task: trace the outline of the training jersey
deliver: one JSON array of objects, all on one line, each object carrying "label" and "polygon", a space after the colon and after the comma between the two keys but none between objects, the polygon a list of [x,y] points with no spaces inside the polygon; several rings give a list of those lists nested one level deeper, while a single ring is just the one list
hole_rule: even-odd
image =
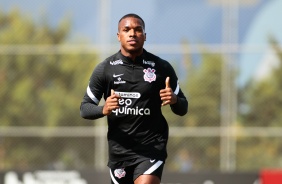
[{"label": "training jersey", "polygon": [[160,90],[165,88],[165,83],[166,77],[170,77],[170,85],[172,89],[177,96],[177,103],[170,106],[172,111],[178,115],[182,115],[186,114],[188,107],[188,103],[183,93],[180,88],[176,74],[171,65],[166,61],[148,52],[144,49],[142,54],[133,61],[128,57],[122,55],[121,50],[97,65],[92,74],[85,95],[81,104],[81,116],[87,119],[95,119],[105,116],[101,113],[103,107],[98,105],[102,97],[106,100],[111,94],[112,89],[121,97],[119,100],[119,109],[113,110],[111,114],[107,116],[108,122],[108,131],[107,136],[109,149],[109,164],[142,157],[165,160],[167,156],[166,146],[168,139],[168,125],[162,113],[161,108]]}]

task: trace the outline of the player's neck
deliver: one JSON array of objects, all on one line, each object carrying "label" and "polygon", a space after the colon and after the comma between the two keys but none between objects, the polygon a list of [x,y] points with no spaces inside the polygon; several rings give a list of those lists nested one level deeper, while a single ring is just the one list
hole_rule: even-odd
[{"label": "player's neck", "polygon": [[132,52],[128,52],[122,49],[121,48],[121,53],[125,56],[129,58],[133,61],[135,61],[136,57],[140,56],[143,52],[143,49],[139,51]]}]

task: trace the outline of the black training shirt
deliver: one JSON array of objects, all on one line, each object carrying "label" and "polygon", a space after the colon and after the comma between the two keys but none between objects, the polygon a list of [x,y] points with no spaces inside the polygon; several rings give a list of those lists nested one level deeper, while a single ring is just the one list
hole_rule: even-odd
[{"label": "black training shirt", "polygon": [[95,119],[105,116],[101,113],[103,107],[98,105],[102,97],[106,98],[111,95],[111,88],[122,98],[119,101],[120,108],[113,111],[108,117],[108,134],[107,134],[109,149],[109,165],[115,162],[128,160],[130,159],[144,157],[165,160],[167,156],[166,148],[168,137],[168,125],[161,111],[161,107],[160,90],[165,88],[165,83],[166,77],[170,77],[170,85],[172,89],[177,96],[177,103],[172,105],[171,108],[174,113],[182,116],[187,113],[188,103],[179,86],[178,79],[172,66],[166,61],[148,52],[144,49],[143,54],[138,56],[134,62],[129,58],[122,55],[120,51],[97,65],[92,74],[87,90],[80,107],[82,117],[88,119]]}]

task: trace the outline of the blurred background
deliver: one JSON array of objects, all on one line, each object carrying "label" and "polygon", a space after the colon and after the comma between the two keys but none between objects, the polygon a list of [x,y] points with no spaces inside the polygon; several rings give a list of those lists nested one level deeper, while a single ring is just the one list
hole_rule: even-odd
[{"label": "blurred background", "polygon": [[80,118],[79,107],[93,69],[98,63],[119,50],[119,43],[116,37],[118,20],[127,13],[135,13],[141,16],[146,24],[147,39],[145,49],[169,61],[174,67],[179,77],[181,86],[189,101],[189,113],[183,117],[179,117],[170,112],[169,106],[164,108],[163,112],[169,123],[170,129],[170,138],[168,148],[169,157],[166,164],[165,173],[174,173],[180,178],[194,173],[233,173],[250,174],[252,179],[257,178],[264,169],[282,169],[282,64],[282,20],[282,0],[179,0],[175,1],[163,0],[147,0],[139,1],[121,0],[117,1],[107,0],[82,0],[78,1],[58,0],[1,0],[0,5],[0,162],[0,183],[9,184],[19,182],[27,183],[29,177],[22,177],[29,173],[30,178],[42,177],[38,171],[78,171],[82,177],[76,183],[89,183],[88,178],[94,177],[94,173],[102,173],[108,180],[107,156],[106,119],[91,121]]}]

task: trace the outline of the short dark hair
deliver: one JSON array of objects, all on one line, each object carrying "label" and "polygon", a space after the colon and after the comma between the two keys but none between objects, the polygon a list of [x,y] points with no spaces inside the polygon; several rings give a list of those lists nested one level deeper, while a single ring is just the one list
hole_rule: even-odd
[{"label": "short dark hair", "polygon": [[130,13],[125,15],[119,20],[118,24],[119,23],[124,19],[129,17],[133,17],[141,20],[141,21],[143,25],[144,31],[145,29],[145,23],[143,19],[138,15],[133,13]]}]

